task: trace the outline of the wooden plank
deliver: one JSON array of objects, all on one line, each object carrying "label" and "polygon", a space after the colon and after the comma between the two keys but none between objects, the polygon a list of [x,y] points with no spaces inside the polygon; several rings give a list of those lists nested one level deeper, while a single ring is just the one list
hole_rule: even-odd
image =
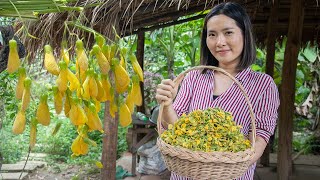
[{"label": "wooden plank", "polygon": [[[30,153],[29,156],[29,158],[34,157],[39,158],[43,158],[47,157],[47,154],[43,153]],[[26,154],[26,156],[27,156],[27,155]]]},{"label": "wooden plank", "polygon": [[4,172],[15,172],[22,171],[31,172],[37,168],[39,166],[36,164],[27,164],[24,169],[24,164],[2,164],[2,166],[1,171]]},{"label": "wooden plank", "polygon": [[[274,64],[275,50],[275,46],[277,34],[276,29],[277,28],[278,16],[279,0],[275,0],[274,3],[274,5],[272,6],[270,14],[274,14],[271,16],[269,16],[268,27],[267,32],[268,30],[267,39],[267,45],[266,64],[266,73],[272,77],[273,77],[274,73]],[[260,159],[260,163],[264,166],[269,166],[269,162],[270,144],[270,140],[266,147],[263,154]]]},{"label": "wooden plank", "polygon": [[300,47],[302,31],[304,15],[304,5],[303,0],[291,0],[290,17],[287,42],[284,56],[284,60],[282,74],[282,82],[280,90],[280,113],[279,134],[278,157],[278,162],[277,166],[278,172],[278,180],[286,180],[291,178],[292,172],[292,139],[293,121],[295,93],[295,81],[297,65],[297,60]]},{"label": "wooden plank", "polygon": [[[31,153],[30,152],[28,161],[45,161],[45,159],[47,156],[47,154],[43,153]],[[23,161],[27,160],[27,158],[28,154],[26,154],[20,159]]]},{"label": "wooden plank", "polygon": [[[41,161],[29,161],[28,160],[27,165],[30,164],[38,165],[36,166],[39,168],[41,168],[47,165],[47,162]],[[20,161],[18,162],[16,163],[18,164],[25,164],[25,161]]]},{"label": "wooden plank", "polygon": [[138,143],[132,145],[131,151],[132,153],[136,153],[139,147],[140,147],[144,144],[145,144],[151,139],[157,136],[157,130],[156,132],[153,128],[152,131],[145,135],[142,139],[138,141]]},{"label": "wooden plank", "polygon": [[[15,172],[17,173],[0,173],[0,178],[2,178],[4,180],[15,180],[19,179],[19,176],[20,178],[20,179],[26,178],[25,177],[29,174],[25,172],[22,173],[22,176],[21,173],[19,172]],[[21,178],[20,176],[21,175]]]}]

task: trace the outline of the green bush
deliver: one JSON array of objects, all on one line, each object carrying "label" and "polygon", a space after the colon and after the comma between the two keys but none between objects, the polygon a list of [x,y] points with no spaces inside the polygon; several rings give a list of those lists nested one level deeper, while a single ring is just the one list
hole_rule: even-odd
[{"label": "green bush", "polygon": [[[74,124],[73,126],[68,118],[61,118],[58,120],[54,118],[52,122],[49,127],[38,126],[38,136],[37,143],[36,147],[34,151],[36,152],[49,154],[50,160],[57,162],[64,162],[72,164],[90,164],[101,160],[102,148],[102,142],[103,134],[98,131],[89,132],[88,137],[96,142],[98,146],[89,146],[89,151],[87,155],[83,156],[75,157],[76,158],[71,157],[72,153],[71,148],[72,143],[76,137],[77,133]],[[127,146],[126,137],[127,128],[119,127],[118,132],[118,142],[117,157],[119,158],[122,153],[127,150]],[[54,137],[50,134],[55,126],[55,122],[59,122],[63,122],[60,129]]]},{"label": "green bush", "polygon": [[118,133],[117,150],[117,158],[120,158],[123,152],[127,151],[128,149],[128,145],[126,140],[126,136],[128,131],[128,127],[129,128],[132,126],[124,127],[118,126]]},{"label": "green bush", "polygon": [[[0,154],[4,163],[14,163],[20,160],[23,154],[28,151],[29,138],[28,137],[29,127],[27,126],[24,134],[18,135],[14,135],[12,132],[12,127],[18,108],[17,104],[20,102],[15,98],[15,94],[16,74],[9,75],[6,71],[0,72],[0,113],[1,111],[0,118]],[[26,113],[26,118],[28,119],[30,113],[29,109]],[[34,109],[33,108],[33,103],[30,103],[30,109]]]},{"label": "green bush", "polygon": [[21,135],[14,135],[11,130],[11,126],[6,126],[1,129],[0,134],[1,139],[0,144],[0,151],[4,165],[6,163],[12,164],[10,163],[15,163],[21,159],[24,154],[28,151],[28,147],[29,143],[28,142],[29,138],[27,137],[26,133]]},{"label": "green bush", "polygon": [[[58,161],[62,161],[65,162],[67,161],[66,157],[70,156],[72,153],[70,148],[73,141],[76,138],[77,134],[75,127],[71,124],[67,118],[62,117],[58,120],[56,117],[51,119],[51,124],[47,127],[40,125],[36,126],[38,127],[37,138],[37,143],[34,149],[34,152],[45,153],[52,155],[52,157],[57,158]],[[58,132],[53,136],[52,134],[52,130],[53,130],[55,126],[59,121],[63,123],[62,124]]]}]

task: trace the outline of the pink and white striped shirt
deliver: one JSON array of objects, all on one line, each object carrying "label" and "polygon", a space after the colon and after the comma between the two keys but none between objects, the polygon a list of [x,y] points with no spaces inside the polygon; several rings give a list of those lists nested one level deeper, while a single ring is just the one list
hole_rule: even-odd
[{"label": "pink and white striped shirt", "polygon": [[[232,113],[236,124],[240,125],[243,127],[241,131],[246,137],[251,130],[250,123],[251,125],[250,113],[245,99],[238,86],[234,83],[222,94],[215,98],[213,94],[214,84],[214,71],[208,70],[204,73],[198,70],[190,72],[185,76],[173,105],[173,106],[179,117],[184,113],[188,114],[188,113],[198,109],[204,110],[210,107],[219,107],[224,110]],[[251,68],[247,68],[238,73],[235,77],[243,86],[248,95],[253,107],[256,119],[256,135],[262,137],[267,143],[270,136],[274,133],[277,117],[277,110],[279,106],[279,97],[277,87],[272,78],[268,75],[252,71]],[[254,172],[256,164],[253,164],[243,176],[237,179],[242,180],[249,180],[253,179]],[[172,172],[171,177],[172,180],[179,180],[192,179],[190,178],[182,177]]]}]

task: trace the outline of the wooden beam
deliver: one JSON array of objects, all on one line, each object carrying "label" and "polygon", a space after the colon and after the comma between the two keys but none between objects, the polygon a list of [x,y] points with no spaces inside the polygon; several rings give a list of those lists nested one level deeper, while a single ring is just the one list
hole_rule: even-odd
[{"label": "wooden beam", "polygon": [[[272,77],[273,77],[274,73],[274,64],[275,50],[275,46],[277,34],[276,32],[278,17],[279,0],[274,0],[274,4],[271,9],[270,14],[274,14],[271,16],[269,16],[268,26],[267,33],[268,31],[267,38],[267,45],[266,64],[266,73]],[[260,159],[260,163],[264,166],[269,166],[270,143],[270,140],[266,147],[262,156]]]},{"label": "wooden beam", "polygon": [[140,29],[146,27],[162,24],[173,21],[175,21],[179,18],[183,16],[191,15],[195,13],[198,13],[207,9],[210,9],[218,2],[208,3],[204,1],[197,2],[199,1],[191,1],[188,6],[188,9],[184,8],[180,8],[178,11],[176,6],[171,6],[166,8],[160,7],[159,6],[163,3],[158,3],[156,8],[154,8],[155,4],[151,4],[146,7],[140,7],[138,11],[137,11],[132,19],[132,27],[129,27],[129,24],[127,23],[128,17],[125,17],[121,19],[119,24],[120,24],[121,29],[126,29],[126,32],[122,32],[122,34],[128,34],[127,32],[131,32],[131,35],[134,30]]},{"label": "wooden beam", "polygon": [[[144,50],[145,32],[143,31],[138,31],[137,49],[136,55],[137,57],[137,59],[143,71],[144,69]],[[140,86],[142,98],[142,106],[137,107],[137,111],[140,112],[145,113],[145,109],[144,92],[144,86],[143,82],[140,82]]]},{"label": "wooden beam", "polygon": [[[201,14],[199,15],[188,18],[180,20],[173,20],[170,22],[165,23],[151,26],[150,27],[140,28],[139,31],[151,31],[161,28],[163,28],[179,24],[195,20],[203,18],[208,14]],[[131,35],[133,34],[137,34],[138,32],[138,30],[133,30],[131,33],[130,30],[127,30],[124,35],[125,36]]]},{"label": "wooden beam", "polygon": [[294,106],[295,94],[295,83],[297,64],[297,60],[301,42],[302,31],[304,15],[304,0],[291,0],[290,17],[289,22],[288,37],[284,56],[284,60],[282,72],[282,82],[280,90],[280,114],[279,133],[279,137],[278,162],[277,166],[278,172],[278,180],[286,180],[291,179],[292,171],[292,138]]}]

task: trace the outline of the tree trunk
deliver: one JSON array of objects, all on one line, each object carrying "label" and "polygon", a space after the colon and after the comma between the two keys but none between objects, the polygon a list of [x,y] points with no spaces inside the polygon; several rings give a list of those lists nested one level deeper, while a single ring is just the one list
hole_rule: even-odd
[{"label": "tree trunk", "polygon": [[303,0],[291,0],[290,14],[288,34],[288,38],[285,51],[282,75],[282,82],[280,90],[280,103],[280,115],[279,132],[279,136],[278,163],[277,167],[278,171],[278,180],[284,180],[291,179],[292,171],[292,141],[293,119],[294,108],[295,92],[295,81],[296,75],[297,61],[301,40],[302,31],[304,14]]}]

